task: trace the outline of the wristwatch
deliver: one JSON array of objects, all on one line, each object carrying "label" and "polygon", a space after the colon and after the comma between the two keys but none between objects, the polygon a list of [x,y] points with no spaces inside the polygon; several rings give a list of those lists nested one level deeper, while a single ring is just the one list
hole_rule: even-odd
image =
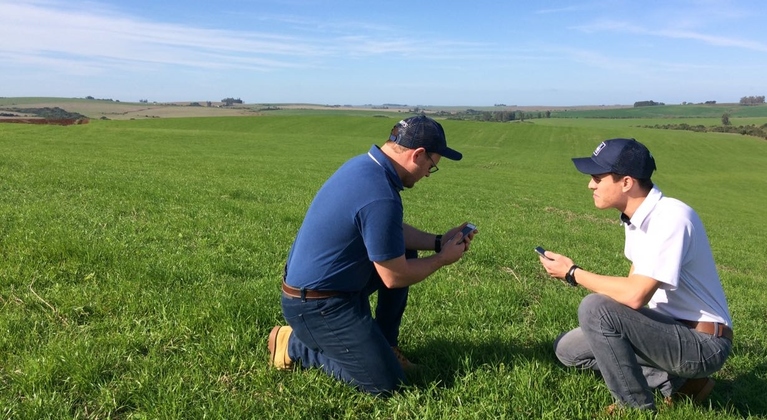
[{"label": "wristwatch", "polygon": [[566,282],[570,285],[574,287],[578,285],[574,274],[576,269],[580,269],[580,267],[576,265],[572,265],[570,269],[568,271],[565,277]]},{"label": "wristwatch", "polygon": [[442,243],[441,245],[441,243],[443,235],[439,234],[435,236],[435,238],[434,251],[437,253],[441,252]]}]

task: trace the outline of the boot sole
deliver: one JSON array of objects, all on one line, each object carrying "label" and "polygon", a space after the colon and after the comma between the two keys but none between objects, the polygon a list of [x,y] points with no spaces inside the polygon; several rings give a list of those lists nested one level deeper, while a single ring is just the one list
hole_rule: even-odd
[{"label": "boot sole", "polygon": [[271,331],[268,340],[268,349],[270,353],[270,362],[269,360],[271,366],[275,367],[276,347],[276,340],[278,335],[281,328],[280,326],[275,326]]}]

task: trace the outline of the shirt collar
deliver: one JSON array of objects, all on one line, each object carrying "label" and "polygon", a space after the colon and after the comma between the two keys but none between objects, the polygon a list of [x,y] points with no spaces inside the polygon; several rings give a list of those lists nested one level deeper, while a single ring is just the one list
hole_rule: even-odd
[{"label": "shirt collar", "polygon": [[652,210],[663,196],[662,192],[655,186],[653,187],[637,209],[636,210],[630,219],[622,212],[620,218],[622,224],[625,224],[634,227],[641,226]]},{"label": "shirt collar", "polygon": [[392,163],[383,151],[376,145],[372,145],[368,153],[369,158],[384,169],[391,183],[396,189],[400,191],[404,190],[404,187],[400,178],[396,172]]}]

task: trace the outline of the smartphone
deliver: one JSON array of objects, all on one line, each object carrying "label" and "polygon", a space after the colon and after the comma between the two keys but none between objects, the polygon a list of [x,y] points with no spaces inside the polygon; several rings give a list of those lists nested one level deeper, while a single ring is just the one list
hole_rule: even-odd
[{"label": "smartphone", "polygon": [[460,243],[463,243],[463,239],[475,230],[476,230],[476,226],[472,223],[468,223],[461,231],[462,235],[463,235]]},{"label": "smartphone", "polygon": [[543,247],[539,246],[535,248],[535,251],[541,256],[549,260],[553,260],[545,255],[545,251],[546,251]]}]

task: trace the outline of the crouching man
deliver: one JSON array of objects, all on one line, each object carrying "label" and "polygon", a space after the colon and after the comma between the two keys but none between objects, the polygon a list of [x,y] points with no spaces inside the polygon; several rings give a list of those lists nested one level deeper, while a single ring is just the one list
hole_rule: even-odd
[{"label": "crouching man", "polygon": [[730,354],[733,336],[731,317],[703,224],[694,210],[679,200],[664,196],[650,179],[656,167],[654,158],[645,146],[633,139],[613,139],[602,142],[590,157],[572,158],[576,168],[591,177],[588,187],[592,190],[595,206],[600,209],[618,209],[625,232],[624,254],[632,263],[626,278],[601,275],[575,265],[570,258],[548,251],[539,259],[549,274],[574,286],[580,285],[594,292],[583,299],[578,310],[579,327],[560,336],[554,344],[557,357],[564,365],[599,371],[615,401],[609,411],[622,407],[655,410],[653,390],[658,389],[670,404],[676,397],[687,396],[698,402],[703,401],[713,389],[714,382],[709,376],[721,368]]}]

